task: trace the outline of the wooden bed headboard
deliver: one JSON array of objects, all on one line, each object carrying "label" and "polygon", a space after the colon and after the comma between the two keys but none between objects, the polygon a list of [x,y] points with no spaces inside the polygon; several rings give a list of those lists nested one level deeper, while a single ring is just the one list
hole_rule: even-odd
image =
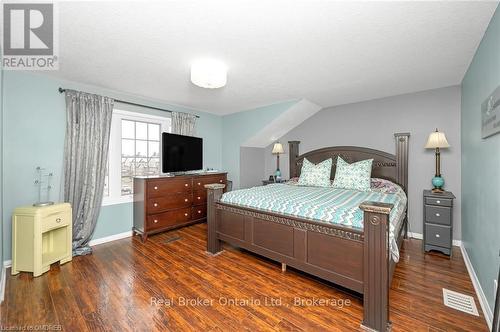
[{"label": "wooden bed headboard", "polygon": [[372,178],[374,177],[386,179],[398,184],[407,192],[408,184],[408,155],[409,133],[395,133],[396,149],[395,154],[391,154],[383,151],[361,147],[348,146],[328,147],[315,150],[299,155],[299,145],[300,141],[289,141],[289,148],[290,178],[300,176],[303,161],[304,157],[315,164],[332,157],[333,163],[331,174],[331,179],[334,179],[335,175],[337,158],[339,156],[349,163],[369,159],[373,159]]}]

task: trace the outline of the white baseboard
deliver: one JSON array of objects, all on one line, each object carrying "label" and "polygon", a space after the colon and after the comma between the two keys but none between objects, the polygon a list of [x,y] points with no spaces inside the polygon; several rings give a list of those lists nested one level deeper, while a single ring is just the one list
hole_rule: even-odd
[{"label": "white baseboard", "polygon": [[6,269],[5,265],[1,267],[0,286],[0,302],[1,304],[4,300],[5,293],[6,279]]},{"label": "white baseboard", "polygon": [[[423,239],[423,234],[414,232],[408,232],[408,236],[412,238],[419,239]],[[457,240],[453,239],[452,241],[452,245],[454,246],[461,247],[462,243],[461,240]]]},{"label": "white baseboard", "polygon": [[485,319],[490,330],[492,329],[493,314],[485,295],[480,284],[474,269],[472,265],[467,252],[463,244],[460,247],[465,264],[474,287],[475,291],[480,303],[481,308],[485,317]]},{"label": "white baseboard", "polygon": [[126,232],[120,233],[105,237],[91,240],[89,243],[90,246],[93,246],[101,244],[118,240],[130,237],[134,234],[133,233],[132,231],[128,231]]}]

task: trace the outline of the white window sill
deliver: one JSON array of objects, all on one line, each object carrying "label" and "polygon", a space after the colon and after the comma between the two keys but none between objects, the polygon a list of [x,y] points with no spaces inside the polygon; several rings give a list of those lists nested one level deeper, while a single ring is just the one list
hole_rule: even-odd
[{"label": "white window sill", "polygon": [[102,202],[101,206],[107,206],[121,204],[128,203],[132,203],[133,201],[133,195],[124,195],[126,196],[114,197],[104,197]]}]

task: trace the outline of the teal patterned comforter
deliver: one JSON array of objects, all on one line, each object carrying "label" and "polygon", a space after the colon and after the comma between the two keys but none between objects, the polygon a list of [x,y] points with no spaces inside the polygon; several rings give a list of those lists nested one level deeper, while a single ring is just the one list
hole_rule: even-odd
[{"label": "teal patterned comforter", "polygon": [[391,194],[374,190],[365,192],[352,190],[338,189],[330,187],[323,187],[301,186],[285,184],[270,184],[270,185],[238,190],[225,193],[221,198],[221,202],[303,218],[321,222],[337,224],[363,229],[363,213],[358,206],[365,201],[374,201],[395,204],[390,214],[390,239],[392,256],[396,263],[400,257],[394,235],[395,230],[400,228],[396,224],[405,210],[407,199],[403,189]]}]

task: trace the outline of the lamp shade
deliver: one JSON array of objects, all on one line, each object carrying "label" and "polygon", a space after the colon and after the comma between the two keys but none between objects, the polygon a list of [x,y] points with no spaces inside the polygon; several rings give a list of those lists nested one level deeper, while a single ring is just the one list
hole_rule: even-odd
[{"label": "lamp shade", "polygon": [[430,134],[428,138],[427,142],[425,146],[426,149],[445,148],[451,147],[450,146],[445,135],[443,132],[439,132],[436,128],[436,131]]},{"label": "lamp shade", "polygon": [[211,89],[220,88],[226,85],[227,79],[227,68],[225,64],[219,61],[215,60],[207,59],[202,59],[204,60],[199,60],[193,63],[191,67],[191,82],[196,85],[203,88],[207,88]]},{"label": "lamp shade", "polygon": [[282,154],[284,153],[284,149],[282,144],[278,142],[276,143],[275,143],[272,150],[272,154]]}]

